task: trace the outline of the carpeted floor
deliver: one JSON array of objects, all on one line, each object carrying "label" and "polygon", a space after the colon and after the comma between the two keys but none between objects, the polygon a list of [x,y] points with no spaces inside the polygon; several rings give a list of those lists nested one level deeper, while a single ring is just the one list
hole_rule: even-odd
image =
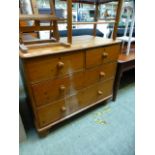
[{"label": "carpeted floor", "polygon": [[62,123],[58,126],[52,130],[48,136],[44,138],[39,138],[37,134],[34,129],[29,130],[27,134],[27,140],[19,145],[19,151],[20,155],[134,155],[135,153],[135,104],[135,89],[134,82],[127,84],[120,89],[118,95],[117,100],[114,102],[110,101],[106,104],[104,103],[83,113],[69,120]]}]

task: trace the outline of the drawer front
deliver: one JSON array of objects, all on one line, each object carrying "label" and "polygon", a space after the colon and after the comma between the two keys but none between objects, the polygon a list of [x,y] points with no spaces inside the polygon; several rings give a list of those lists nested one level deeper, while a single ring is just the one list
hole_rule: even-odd
[{"label": "drawer front", "polygon": [[90,69],[84,72],[79,72],[75,73],[69,77],[61,78],[59,80],[59,78],[52,80],[47,80],[42,82],[38,84],[33,84],[32,86],[32,90],[36,105],[38,106],[47,104],[65,97],[65,96],[69,96],[73,94],[76,94],[78,90],[82,89],[100,81],[106,80],[110,78],[114,77],[116,67],[116,63],[107,63],[94,69]]},{"label": "drawer front", "polygon": [[[115,80],[111,79],[106,81],[100,82],[99,82],[78,92],[77,94],[70,97],[66,100],[68,104],[69,106],[70,104],[70,112],[76,111],[77,109],[81,109],[94,103],[98,101],[99,100],[104,99],[104,98],[109,96],[112,95],[113,91],[113,81]],[[67,107],[66,108],[67,110]]]},{"label": "drawer front", "polygon": [[59,77],[76,72],[80,70],[83,70],[84,66],[84,54],[81,50],[81,52],[76,52],[72,53],[62,54],[37,58],[26,60],[25,63],[26,70],[28,77],[29,81],[33,82],[37,82],[42,80],[46,80],[52,78]]},{"label": "drawer front", "polygon": [[44,107],[40,107],[37,111],[38,113],[39,122],[41,128],[42,127],[58,120],[73,113],[79,109],[80,109],[80,103],[82,100],[82,92],[78,93],[78,95],[74,95],[65,99],[66,100],[60,100],[48,105]]},{"label": "drawer front", "polygon": [[100,66],[95,68],[96,69],[87,69],[85,73],[84,83],[85,87],[87,87],[91,85],[92,84],[97,83],[97,82],[106,80],[115,76],[116,68],[117,64],[115,63],[107,63],[105,64]]},{"label": "drawer front", "polygon": [[120,44],[115,44],[117,45],[112,45],[104,47],[91,49],[86,51],[86,68],[89,68],[103,64],[103,63],[115,61],[118,59],[118,56],[120,52]]},{"label": "drawer front", "polygon": [[53,102],[53,101],[58,100],[65,97],[66,96],[68,96],[72,94],[76,94],[77,92],[77,90],[84,88],[83,79],[84,75],[84,72],[78,72],[71,75],[69,77],[53,79],[54,80],[47,80],[42,82],[38,84],[33,84],[32,86],[32,90],[36,105],[38,106]]},{"label": "drawer front", "polygon": [[113,89],[113,81],[115,80],[111,79],[106,81],[100,82],[98,83],[85,89],[82,94],[83,96],[83,98],[80,106],[83,107],[90,105],[93,103],[98,101],[99,100],[103,99],[108,96],[112,95]]},{"label": "drawer front", "polygon": [[101,49],[102,53],[102,54],[103,60],[102,58],[103,62],[103,63],[112,62],[113,61],[117,61],[119,54],[121,51],[121,44],[115,44],[117,45],[113,45],[105,47]]},{"label": "drawer front", "polygon": [[95,66],[103,64],[102,63],[102,53],[101,48],[93,48],[95,49],[90,49],[86,51],[86,68],[90,68]]},{"label": "drawer front", "polygon": [[112,79],[104,82],[102,82],[95,84],[92,86],[84,89],[78,92],[77,94],[67,98],[64,100],[60,100],[52,104],[49,104],[46,106],[38,108],[38,114],[40,125],[40,127],[42,127],[48,124],[56,121],[75,112],[98,101],[108,96],[112,95],[113,79]]}]

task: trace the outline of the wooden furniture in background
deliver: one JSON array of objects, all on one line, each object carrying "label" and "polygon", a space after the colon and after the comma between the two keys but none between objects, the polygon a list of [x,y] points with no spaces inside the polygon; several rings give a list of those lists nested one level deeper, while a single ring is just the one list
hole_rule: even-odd
[{"label": "wooden furniture in background", "polygon": [[117,97],[117,93],[120,85],[120,83],[123,73],[127,71],[135,68],[135,47],[134,43],[132,43],[130,51],[128,55],[127,55],[124,53],[123,53],[119,55],[117,63],[118,63],[117,68],[116,76],[114,84],[113,93],[113,101],[115,101]]},{"label": "wooden furniture in background", "polygon": [[[131,7],[125,6],[128,8],[125,8],[129,11],[128,13],[128,17],[126,23],[125,31],[124,32],[124,36],[120,37],[118,37],[118,39],[122,40],[122,51],[120,55],[119,54],[117,70],[116,75],[113,91],[113,101],[115,101],[117,96],[117,92],[119,88],[121,78],[124,72],[129,70],[135,68],[135,37],[133,37],[134,27],[135,21],[134,0]],[[128,37],[127,34],[128,26],[130,30],[129,35]],[[129,27],[129,23],[131,20],[131,26]]]},{"label": "wooden furniture in background", "polygon": [[[50,15],[43,14],[39,14],[36,0],[31,0],[31,7],[32,5],[33,14],[22,14],[22,12],[19,16],[19,24],[20,40],[20,44],[23,46],[20,46],[21,50],[23,50],[25,53],[27,49],[28,50],[25,46],[25,41],[23,37],[23,34],[26,33],[31,33],[48,30],[50,31],[50,37],[48,41],[46,41],[51,43],[55,42],[61,44],[59,41],[60,37],[59,38],[58,25],[58,20],[66,20],[64,19],[60,19],[57,17],[56,16],[55,12],[55,8],[53,0],[49,0],[50,5],[51,13]],[[32,25],[27,25],[21,24],[26,21],[27,21],[31,22],[34,21],[34,24]],[[49,25],[43,26],[42,24],[41,26],[41,21],[48,21],[49,23]],[[34,39],[28,41],[28,42],[32,44],[37,42],[34,42]],[[42,43],[42,40],[35,39],[36,40],[40,43]],[[71,25],[70,23],[71,21],[68,23]],[[43,42],[45,42],[44,39]],[[64,43],[62,44],[63,46],[64,44]],[[65,45],[70,45],[68,44],[67,44]],[[68,6],[69,8],[69,5]],[[69,28],[70,30],[70,27]],[[71,34],[70,35],[71,37]]]}]

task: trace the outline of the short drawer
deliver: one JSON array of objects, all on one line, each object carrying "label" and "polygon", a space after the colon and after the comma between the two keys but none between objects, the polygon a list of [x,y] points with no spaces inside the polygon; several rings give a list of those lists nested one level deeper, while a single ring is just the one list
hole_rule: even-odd
[{"label": "short drawer", "polygon": [[102,58],[103,62],[103,63],[112,62],[113,61],[117,61],[119,54],[121,51],[121,44],[114,44],[116,45],[112,45],[102,48],[101,47],[102,54],[103,60]]},{"label": "short drawer", "polygon": [[37,106],[44,105],[60,99],[73,94],[76,94],[78,90],[84,88],[83,79],[84,81],[84,73],[82,70],[81,72],[77,72],[71,75],[64,78],[59,78],[51,80],[47,80],[36,84],[34,84],[31,86],[35,102]]},{"label": "short drawer", "polygon": [[84,55],[83,51],[79,51],[81,52],[68,53],[64,54],[59,54],[50,56],[46,56],[39,58],[33,58],[26,60],[25,61],[25,65],[26,71],[28,78],[29,81],[33,82],[37,82],[42,80],[46,80],[51,78],[60,77],[68,74],[68,75],[74,72],[76,72],[84,69]]},{"label": "short drawer", "polygon": [[113,91],[113,83],[114,79],[110,79],[108,80],[96,83],[82,90],[80,90],[77,94],[70,97],[66,100],[68,104],[66,105],[70,105],[68,106],[73,108],[69,108],[71,113],[71,111],[75,111],[77,109],[79,110],[85,107],[95,103],[96,102],[105,98],[112,95]]},{"label": "short drawer", "polygon": [[111,95],[112,95],[113,91],[113,83],[114,79],[111,79],[106,81],[100,82],[89,87],[84,90],[82,94],[83,95],[83,99],[80,106],[83,107],[90,105],[93,103],[94,103]]},{"label": "short drawer", "polygon": [[115,44],[117,45],[110,45],[105,47],[101,47],[92,49],[86,51],[86,68],[89,68],[100,65],[104,63],[115,61],[118,59],[118,56],[120,52],[120,44]]},{"label": "short drawer", "polygon": [[102,65],[92,69],[87,69],[85,73],[84,82],[84,86],[87,87],[91,85],[92,84],[106,80],[112,78],[114,78],[116,70],[117,65],[116,62],[112,62],[114,63],[106,63]]},{"label": "short drawer", "polygon": [[112,95],[113,79],[102,82],[100,82],[93,85],[80,91],[75,95],[69,97],[63,100],[60,100],[54,103],[46,105],[46,106],[38,108],[37,112],[38,114],[39,121],[40,127],[42,127],[53,122],[54,122],[67,116],[74,113],[75,112],[82,109],[83,108],[93,104],[98,101],[104,99],[104,98],[109,96]]}]

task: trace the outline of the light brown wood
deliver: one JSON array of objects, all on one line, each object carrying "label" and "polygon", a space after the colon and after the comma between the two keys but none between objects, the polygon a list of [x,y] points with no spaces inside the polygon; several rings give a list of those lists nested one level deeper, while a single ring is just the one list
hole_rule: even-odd
[{"label": "light brown wood", "polygon": [[[23,36],[25,32],[23,31],[22,30],[23,25],[20,23],[23,22],[27,23],[26,24],[26,26],[28,26],[28,22],[24,20],[25,21],[21,20],[19,20],[20,25],[19,27],[20,37],[20,43],[23,43],[23,37],[21,36]],[[38,15],[38,9],[36,0],[30,0],[32,11],[32,13]],[[33,30],[29,33],[31,37],[32,35],[38,37],[36,38],[40,38],[39,33],[40,32],[34,31]],[[39,21],[35,21],[34,23],[34,27],[35,26],[39,27],[40,26],[40,22]],[[20,19],[20,16],[22,16],[20,13],[19,18]]]},{"label": "light brown wood", "polygon": [[[44,30],[50,30],[50,38],[55,38],[57,42],[58,42],[60,38],[59,36],[58,29],[57,20],[59,20],[60,19],[56,17],[55,11],[55,7],[53,3],[53,0],[50,0],[50,5],[51,13],[50,15],[44,14],[40,14],[38,13],[38,9],[36,0],[31,0],[31,4],[33,12],[33,14],[20,14],[19,17],[20,22],[24,20],[29,21],[34,20],[35,25],[31,26],[24,26],[24,27],[20,24],[20,42],[23,43],[23,41],[21,35],[24,33],[29,33],[36,32]],[[48,21],[50,22],[50,26],[40,26],[40,21]],[[38,39],[39,37],[39,33],[37,33],[38,35]],[[60,44],[63,45],[65,44]]]},{"label": "light brown wood", "polygon": [[[97,3],[95,6],[95,12],[94,21],[97,22],[98,18],[98,9],[99,5]],[[97,26],[95,22],[93,30],[93,36],[96,36],[96,28]]]},{"label": "light brown wood", "polygon": [[62,107],[61,108],[62,112],[65,112],[66,111],[66,107],[64,106]]},{"label": "light brown wood", "polygon": [[[52,79],[54,78],[72,74],[74,72],[79,71],[84,69],[84,55],[83,51],[80,51],[73,54],[74,53],[68,53],[61,55],[63,54],[48,56],[44,57],[44,59],[41,57],[36,58],[27,60],[25,64],[25,69],[28,76],[29,81],[34,82],[38,82],[42,80]],[[65,65],[61,68],[58,67],[58,66],[60,62],[64,64]]]},{"label": "light brown wood", "polygon": [[[26,53],[21,52],[22,54],[21,60],[23,65],[23,69],[28,95],[31,101],[31,105],[34,113],[34,118],[36,125],[37,131],[42,133],[49,129],[52,126],[98,103],[111,97],[112,95],[113,79],[115,78],[116,66],[117,58],[121,49],[121,45],[119,40],[114,41],[110,39],[106,39],[95,37],[86,36],[84,37],[75,37],[75,41],[73,38],[73,43],[70,47],[66,47],[58,45],[53,47],[54,46],[48,46],[32,48],[31,46],[36,44],[27,44],[28,52]],[[36,57],[33,52],[38,52]],[[30,57],[25,56],[30,53]],[[83,41],[86,44],[82,45]],[[42,55],[39,53],[42,52]]]},{"label": "light brown wood", "polygon": [[117,35],[117,31],[120,17],[123,3],[123,0],[118,0],[118,4],[117,8],[116,17],[115,21],[116,21],[114,26],[113,37],[112,35],[113,40],[116,40]]},{"label": "light brown wood", "polygon": [[105,73],[101,71],[100,74],[101,77],[105,77]]},{"label": "light brown wood", "polygon": [[43,107],[38,108],[39,121],[40,127],[42,127],[49,124],[50,123],[52,123],[66,116],[71,114],[80,109],[87,106],[93,102],[94,102],[107,96],[112,94],[113,80],[114,79],[112,79],[105,82],[99,83],[97,83],[92,86],[87,88],[80,91],[75,95],[71,96],[64,100],[61,100]]},{"label": "light brown wood", "polygon": [[[53,35],[51,31],[50,32],[50,37],[52,37],[56,38],[57,41],[59,41],[60,37],[59,35],[58,28],[57,20],[54,20],[50,22],[50,24],[51,28],[53,23],[53,29],[54,27]],[[56,17],[55,10],[55,2],[52,1],[54,0],[50,0],[51,16],[55,15],[54,16]]]},{"label": "light brown wood", "polygon": [[[39,13],[37,2],[36,0],[30,0],[33,14],[38,15]],[[35,20],[34,23],[34,25],[39,27],[40,25],[40,21]],[[39,32],[33,31],[36,32],[37,36],[37,38],[40,38]]]},{"label": "light brown wood", "polygon": [[43,31],[47,30],[54,29],[53,26],[23,26],[25,27],[20,27],[20,30],[23,32],[28,32],[39,31]]},{"label": "light brown wood", "polygon": [[104,93],[100,90],[98,90],[98,94],[101,95]]},{"label": "light brown wood", "polygon": [[102,54],[103,60],[102,58],[103,62],[103,63],[107,63],[113,61],[117,61],[118,57],[119,53],[120,55],[121,48],[120,44],[116,44],[118,45],[108,46],[103,49],[102,47]]},{"label": "light brown wood", "polygon": [[67,115],[67,116],[60,119],[56,121],[45,126],[40,128],[38,122],[35,122],[35,124],[37,131],[39,134],[45,131],[47,131],[51,128],[57,124],[62,122],[80,113],[88,109],[97,105],[97,104],[101,104],[104,100],[105,101],[113,97],[112,96],[112,95],[110,95],[106,97],[96,101],[97,102],[94,102],[91,104],[80,109],[69,115]]},{"label": "light brown wood", "polygon": [[[77,108],[79,109],[87,106],[93,103],[94,102],[112,94],[112,91],[113,79],[109,79],[109,80],[101,82],[96,83],[85,88],[78,92],[77,95],[74,95],[68,99],[71,101],[70,104],[74,104],[75,106],[75,108]],[[98,91],[102,91],[102,94],[98,94]],[[76,110],[78,109],[75,109],[74,111],[74,105],[72,108],[74,112]]]},{"label": "light brown wood", "polygon": [[44,40],[40,40],[40,44],[39,42],[35,44],[36,43],[31,42],[30,45],[26,45],[25,48],[29,49],[27,50],[31,49],[35,49],[47,47],[52,47],[61,45],[62,46],[68,47],[71,46],[67,44],[62,42],[55,42],[55,40],[51,41],[52,42],[46,41],[44,43]]},{"label": "light brown wood", "polygon": [[38,40],[39,39],[29,40],[23,41],[24,44],[22,45],[26,48],[24,49],[27,49],[27,53],[30,49],[34,49],[37,48],[35,49],[41,48],[52,47],[50,48],[57,46],[63,46],[67,48],[70,47],[70,44],[63,42],[56,42],[56,39],[54,38],[50,38],[52,39],[48,39]]},{"label": "light brown wood", "polygon": [[[52,79],[36,84],[32,85],[33,94],[34,96],[35,102],[37,106],[44,105],[54,101],[58,100],[67,96],[71,96],[69,95],[74,94],[79,90],[83,88],[84,88],[84,84],[82,80],[85,80],[84,79],[84,72],[82,71],[80,72],[74,73],[73,75],[65,77],[55,79],[51,80]],[[81,80],[79,80],[80,78]],[[54,87],[54,91],[53,89]]]},{"label": "light brown wood", "polygon": [[72,0],[67,0],[67,42],[70,44],[72,44]]},{"label": "light brown wood", "polygon": [[[70,78],[71,77],[66,77],[62,79],[50,80],[32,86],[34,94],[34,97],[36,101],[37,105],[47,104],[48,103],[53,101],[65,97],[63,96],[68,96],[71,94],[76,93],[76,91],[85,87],[87,87],[92,84],[99,81],[104,80],[105,80],[114,76],[115,74],[116,64],[114,63],[110,64],[106,64],[101,67],[97,67],[96,69],[89,70],[85,72],[82,72],[76,73]],[[101,76],[100,78],[100,71],[104,71],[104,75],[103,77]],[[53,86],[55,89],[54,93],[53,90]],[[81,79],[80,81],[78,80]]]},{"label": "light brown wood", "polygon": [[39,118],[39,127],[42,127],[61,118],[65,116],[65,112],[64,112],[61,110],[65,105],[63,100],[59,101],[54,104],[51,104],[45,107],[41,108],[40,108],[37,110]]},{"label": "light brown wood", "polygon": [[[69,48],[66,48],[66,46],[58,45],[60,46],[52,46],[52,44],[50,48],[50,46],[42,48],[40,47],[34,49],[30,49],[29,48],[28,53],[23,53],[21,52],[19,53],[21,58],[30,58],[37,57],[41,56],[50,55],[61,53],[71,52],[75,50],[84,50],[92,48],[100,47],[110,45],[121,43],[121,41],[120,40],[116,40],[114,41],[111,39],[98,37],[88,36],[75,36],[77,37],[73,37],[73,41],[72,44]],[[67,42],[67,38],[63,38],[59,41],[62,42]]]},{"label": "light brown wood", "polygon": [[54,16],[50,15],[39,14],[35,15],[30,15],[24,14],[26,15],[22,14],[20,15],[19,16],[19,20],[22,20],[20,21],[25,20],[34,20],[38,21],[47,20],[58,20],[58,18]]},{"label": "light brown wood", "polygon": [[96,48],[89,50],[86,54],[86,67],[89,68],[99,65],[103,64],[104,63],[112,61],[116,61],[118,57],[118,55],[120,52],[120,47],[121,49],[120,45],[113,45],[111,46],[107,46],[103,48]]},{"label": "light brown wood", "polygon": [[30,82],[27,75],[25,71],[25,62],[23,60],[19,59],[19,64],[20,62],[19,66],[20,68],[20,72],[23,84],[27,99],[28,102],[27,102],[30,106],[28,107],[31,107],[33,111],[33,116],[34,116],[33,118],[36,123],[39,119],[38,120],[38,116],[36,106],[33,96],[33,94],[30,83],[28,82]]},{"label": "light brown wood", "polygon": [[[51,15],[39,15],[38,12],[37,4],[36,0],[31,0],[32,9],[34,14],[35,15],[20,15],[20,21],[27,20],[35,20],[35,26],[34,26],[31,28],[27,27],[23,28],[20,28],[20,42],[23,43],[22,38],[22,34],[25,30],[27,32],[31,32],[31,33],[35,30],[39,31],[44,29],[45,28],[46,30],[49,28],[50,28],[50,37],[52,37],[56,38],[56,41],[59,41],[60,37],[59,37],[57,21],[60,20],[56,17],[55,12],[55,2],[54,0],[50,0]],[[96,9],[95,8],[95,13],[94,22],[77,22],[73,23],[74,24],[94,24],[93,36],[94,35],[95,37],[96,32],[96,28],[97,24],[109,23],[113,23],[115,22],[114,28],[113,39],[114,41],[116,38],[116,36],[119,19],[120,14],[123,0],[118,0],[118,7],[116,17],[116,22],[114,21],[110,21],[108,20],[103,22],[99,22],[97,21],[98,13],[98,8],[99,4],[103,4],[101,3],[95,3]],[[67,27],[68,31],[67,38],[67,42],[68,44],[72,44],[72,5],[72,0],[67,0]],[[46,20],[50,21],[50,26],[48,27],[44,27],[40,27],[40,21],[42,20]],[[52,33],[51,31],[52,29],[53,31]],[[21,24],[20,25],[21,27]]]},{"label": "light brown wood", "polygon": [[57,68],[60,69],[62,69],[64,67],[64,63],[61,61],[60,60],[57,64]]},{"label": "light brown wood", "polygon": [[[113,63],[107,63],[102,65],[95,68],[89,69],[86,70],[84,76],[84,86],[87,87],[97,82],[105,81],[106,80],[114,77],[115,75],[116,67],[116,63],[112,62]],[[101,75],[102,72],[104,76]]]},{"label": "light brown wood", "polygon": [[[47,133],[50,127],[71,117],[76,114],[101,102],[111,97],[112,95],[113,82],[115,77],[117,57],[120,51],[120,41],[118,40],[107,39],[91,36],[73,37],[72,41],[72,0],[68,0],[67,6],[68,8],[68,19],[67,23],[68,27],[68,34],[67,38],[62,38],[60,43],[57,24],[58,19],[55,14],[55,8],[54,1],[50,0],[51,15],[39,15],[36,0],[31,0],[34,15],[20,15],[20,23],[24,20],[34,20],[35,24],[31,28],[20,24],[20,37],[24,31],[31,34],[37,31],[50,29],[50,40],[41,41],[36,39],[32,41],[23,41],[24,44],[21,44],[20,49],[21,67],[25,81],[25,84],[33,111],[34,115],[34,120],[36,125],[37,131],[41,134]],[[94,24],[112,23],[115,21],[105,21],[99,22],[96,17],[95,22],[89,22],[84,24]],[[50,20],[50,26],[46,27],[40,25],[41,20]],[[78,22],[74,24],[83,24],[83,23]],[[53,45],[49,43],[54,42]],[[116,23],[115,28],[116,30]]]},{"label": "light brown wood", "polygon": [[62,93],[63,92],[67,89],[66,88],[64,85],[60,85],[59,89]]},{"label": "light brown wood", "polygon": [[33,39],[29,38],[28,40],[24,40],[24,44],[27,45],[35,44],[40,43],[38,44],[43,43],[49,43],[57,41],[54,39],[56,38],[46,39],[42,40],[38,39]]},{"label": "light brown wood", "polygon": [[130,61],[135,60],[135,51],[130,51],[129,55],[127,55],[124,53],[125,54],[122,53],[119,55],[118,60],[119,63],[122,63]]},{"label": "light brown wood", "polygon": [[[108,63],[94,69],[95,68],[85,71],[81,71],[73,74],[71,77],[69,76],[62,78],[55,79],[51,80],[47,80],[38,84],[36,84],[32,85],[33,95],[37,106],[44,105],[59,99],[63,98],[72,94],[74,94],[79,90],[89,86],[97,82],[106,80],[114,77],[116,68],[116,63]],[[104,74],[104,76],[99,75],[102,71]],[[54,92],[53,90],[54,87]]]}]

